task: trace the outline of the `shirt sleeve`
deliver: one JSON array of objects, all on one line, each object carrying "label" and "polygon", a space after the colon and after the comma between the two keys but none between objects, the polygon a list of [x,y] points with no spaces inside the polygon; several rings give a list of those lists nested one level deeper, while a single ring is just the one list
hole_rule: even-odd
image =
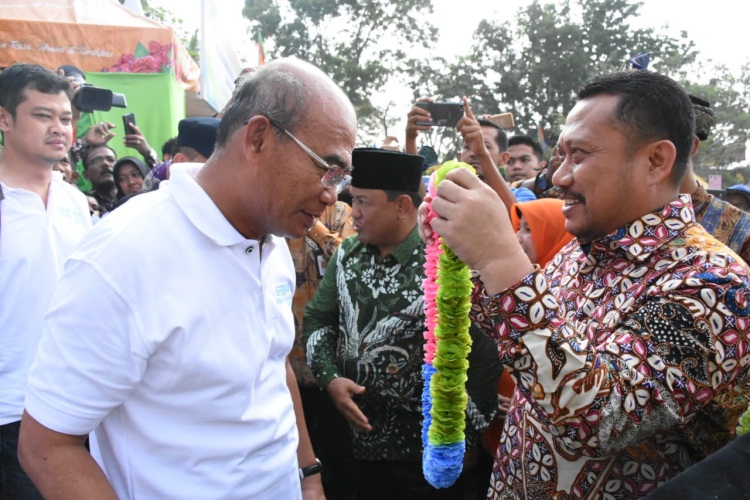
[{"label": "shirt sleeve", "polygon": [[303,341],[306,345],[307,363],[316,377],[321,388],[325,388],[331,380],[339,376],[336,360],[336,350],[338,342],[339,320],[337,283],[340,248],[334,252],[324,276],[316,293],[305,309],[303,325]]},{"label": "shirt sleeve", "polygon": [[[53,298],[35,360],[30,370],[25,405],[28,412],[44,426],[57,432],[73,435],[84,435],[94,430],[105,416],[122,403],[141,379],[146,369],[147,354],[138,334],[140,330],[133,312],[92,267],[79,261],[69,261]],[[107,310],[106,316],[99,313]]]},{"label": "shirt sleeve", "polygon": [[[580,453],[602,454],[634,445],[666,428],[688,424],[696,415],[696,409],[710,403],[716,394],[732,391],[747,362],[748,310],[743,297],[748,291],[736,276],[721,278],[714,275],[701,275],[690,281],[662,280],[649,286],[631,312],[617,321],[615,327],[607,329],[589,316],[579,320],[561,315],[557,298],[550,290],[545,273],[537,270],[512,287],[491,298],[486,295],[481,283],[474,289],[473,316],[483,329],[498,340],[498,350],[503,364],[512,366],[518,389],[565,448]],[[744,328],[735,325],[735,314],[741,314]],[[622,310],[633,304],[612,304]]]},{"label": "shirt sleeve", "polygon": [[516,198],[517,202],[519,203],[536,200],[537,198],[535,194],[530,190],[526,188],[520,187],[518,188],[511,188],[512,192]]}]

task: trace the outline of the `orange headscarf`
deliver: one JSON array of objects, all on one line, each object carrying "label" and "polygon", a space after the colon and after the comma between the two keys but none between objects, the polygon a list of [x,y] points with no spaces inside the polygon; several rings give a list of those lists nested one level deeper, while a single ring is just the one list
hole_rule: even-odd
[{"label": "orange headscarf", "polygon": [[562,212],[564,201],[553,198],[543,198],[527,202],[513,204],[511,208],[511,220],[515,231],[519,230],[521,213],[525,219],[529,227],[536,252],[538,264],[543,267],[569,242],[575,237],[565,230],[565,218]]}]

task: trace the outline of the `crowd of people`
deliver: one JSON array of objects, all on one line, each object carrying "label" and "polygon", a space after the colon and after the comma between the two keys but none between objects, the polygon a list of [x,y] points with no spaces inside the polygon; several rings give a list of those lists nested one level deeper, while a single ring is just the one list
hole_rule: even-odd
[{"label": "crowd of people", "polygon": [[[123,142],[138,153],[120,158],[107,143],[118,135],[113,123],[99,122],[75,138],[74,82],[38,65],[17,64],[0,72],[0,340],[0,498],[301,498],[310,499],[629,498],[742,493],[749,480],[724,465],[746,459],[747,437],[736,437],[737,422],[750,403],[750,213],[709,192],[693,172],[692,159],[714,125],[711,106],[665,76],[641,69],[598,76],[583,86],[550,155],[532,136],[509,134],[487,115],[475,115],[467,97],[456,130],[464,142],[457,159],[474,169],[453,169],[428,197],[423,180],[435,166],[420,146],[420,134],[432,128],[429,108],[416,104],[408,111],[403,152],[394,136],[380,148],[356,148],[357,117],[350,101],[328,75],[298,58],[283,58],[242,74],[229,104],[215,117],[185,118],[158,155],[137,125],[121,132]],[[422,290],[426,247],[439,235],[472,270],[473,283],[463,471],[451,487],[437,489],[423,477],[422,425],[425,300]],[[735,185],[727,193],[743,198],[750,190]],[[88,193],[78,190],[79,173],[91,184]]]}]

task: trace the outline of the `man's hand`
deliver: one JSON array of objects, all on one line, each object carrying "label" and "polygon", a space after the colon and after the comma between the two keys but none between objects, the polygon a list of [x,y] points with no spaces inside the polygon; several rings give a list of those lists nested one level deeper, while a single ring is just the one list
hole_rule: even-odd
[{"label": "man's hand", "polygon": [[340,377],[334,379],[327,385],[326,389],[334,404],[338,411],[353,425],[360,429],[368,432],[372,430],[367,418],[353,400],[353,396],[363,394],[366,388],[357,384],[348,378]]},{"label": "man's hand", "polygon": [[302,500],[325,500],[325,496],[323,488],[320,474],[317,474],[301,479]]},{"label": "man's hand", "polygon": [[132,128],[133,132],[124,136],[124,145],[129,148],[135,148],[144,158],[151,152],[151,147],[137,125],[133,124],[128,125]]},{"label": "man's hand", "polygon": [[109,140],[113,138],[115,134],[111,130],[117,127],[113,124],[108,122],[99,122],[99,123],[90,127],[85,134],[83,138],[85,143],[90,146],[98,147],[106,144]]},{"label": "man's hand", "polygon": [[[426,125],[418,125],[417,122],[428,121],[432,120],[430,113],[426,110],[415,105],[412,107],[407,116],[407,121],[405,137],[405,152],[409,154],[417,154],[418,149],[416,145],[417,137],[420,131],[430,130],[432,126]],[[433,102],[432,98],[423,98],[418,98],[418,102]]]},{"label": "man's hand", "polygon": [[491,161],[490,155],[485,145],[481,127],[473,113],[466,97],[463,98],[464,110],[464,115],[458,123],[456,127],[458,131],[462,136],[464,141],[469,147],[474,156]]},{"label": "man's hand", "polygon": [[[432,207],[437,216],[431,223],[431,229],[443,237],[450,248],[472,269],[478,271],[488,293],[493,294],[500,292],[533,271],[533,267],[517,240],[506,209],[497,193],[465,168],[450,171],[437,187],[436,195],[432,202]],[[425,211],[420,207],[420,235],[428,240],[433,237],[428,231],[424,222]]]}]

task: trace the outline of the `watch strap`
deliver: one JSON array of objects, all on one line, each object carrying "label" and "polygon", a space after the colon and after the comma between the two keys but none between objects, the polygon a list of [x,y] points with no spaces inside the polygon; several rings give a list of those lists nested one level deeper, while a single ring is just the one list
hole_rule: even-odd
[{"label": "watch strap", "polygon": [[315,458],[315,463],[307,467],[299,468],[299,472],[300,480],[310,476],[317,474],[321,472],[323,468],[322,464],[319,459]]}]

